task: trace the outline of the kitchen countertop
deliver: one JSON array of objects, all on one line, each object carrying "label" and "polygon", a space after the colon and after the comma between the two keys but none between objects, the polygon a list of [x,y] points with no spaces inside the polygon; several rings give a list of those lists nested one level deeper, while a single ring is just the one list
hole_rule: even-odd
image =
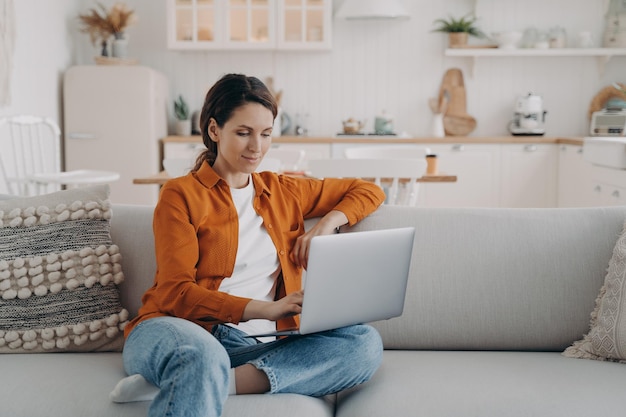
[{"label": "kitchen countertop", "polygon": [[[162,171],[157,174],[139,178],[133,178],[133,184],[155,184],[162,185],[166,182],[172,178],[164,171]],[[436,175],[425,175],[415,181],[419,182],[424,183],[426,182],[431,183],[442,183],[457,182],[457,175],[450,175],[441,173]],[[299,176],[303,176],[305,173],[294,173],[291,175]],[[401,179],[400,182],[406,182],[406,179]],[[386,180],[391,181],[390,179],[385,179],[381,179],[384,181]]]},{"label": "kitchen countertop", "polygon": [[[366,143],[413,144],[427,143],[456,144],[460,143],[473,144],[559,144],[583,145],[583,137],[559,137],[537,136],[511,136],[489,137],[473,137],[447,136],[442,138],[430,137],[418,137],[404,138],[393,136],[375,136],[329,136],[323,137],[301,136],[281,136],[272,138],[272,143],[317,143],[321,144],[344,143]],[[192,136],[169,136],[162,139],[162,143],[202,143],[202,138],[198,135]]]}]

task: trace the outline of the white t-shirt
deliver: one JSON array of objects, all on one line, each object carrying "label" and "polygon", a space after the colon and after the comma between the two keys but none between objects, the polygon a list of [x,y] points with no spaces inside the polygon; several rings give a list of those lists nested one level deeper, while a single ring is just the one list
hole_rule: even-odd
[{"label": "white t-shirt", "polygon": [[[222,280],[219,290],[232,295],[266,301],[273,301],[275,298],[277,279],[280,273],[280,266],[275,247],[263,224],[263,220],[256,212],[253,207],[254,187],[250,178],[248,185],[240,189],[230,188],[231,195],[238,214],[239,222],[238,245],[235,266],[232,276]],[[263,319],[255,319],[237,324],[228,324],[249,334],[271,332],[276,330],[276,322]],[[266,340],[274,340],[273,337]]]}]

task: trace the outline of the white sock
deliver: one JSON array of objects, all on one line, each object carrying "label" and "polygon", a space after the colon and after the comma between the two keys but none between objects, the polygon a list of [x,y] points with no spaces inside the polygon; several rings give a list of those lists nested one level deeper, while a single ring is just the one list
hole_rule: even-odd
[{"label": "white sock", "polygon": [[112,401],[118,403],[141,401],[150,401],[159,393],[159,388],[151,384],[140,374],[134,374],[119,381],[109,396]]},{"label": "white sock", "polygon": [[236,395],[236,385],[235,374],[235,370],[234,368],[230,368],[229,375],[229,395]]}]

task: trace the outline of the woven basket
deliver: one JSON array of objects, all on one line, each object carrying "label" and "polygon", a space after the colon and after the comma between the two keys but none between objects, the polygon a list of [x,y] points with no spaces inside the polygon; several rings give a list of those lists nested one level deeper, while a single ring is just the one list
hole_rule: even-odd
[{"label": "woven basket", "polygon": [[460,48],[466,46],[468,42],[468,37],[469,37],[468,33],[462,32],[452,32],[450,33],[449,34],[449,47],[452,48]]}]

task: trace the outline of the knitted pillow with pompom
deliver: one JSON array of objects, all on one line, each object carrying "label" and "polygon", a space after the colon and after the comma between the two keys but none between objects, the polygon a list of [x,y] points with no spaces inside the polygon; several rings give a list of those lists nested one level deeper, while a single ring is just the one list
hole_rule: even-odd
[{"label": "knitted pillow with pompom", "polygon": [[110,228],[111,208],[108,200],[109,190],[107,184],[61,191],[45,195],[0,201],[0,353],[118,351],[123,348],[123,330],[128,320],[128,311],[121,307],[118,286],[124,277],[121,267],[121,255],[117,246],[111,241]]}]

